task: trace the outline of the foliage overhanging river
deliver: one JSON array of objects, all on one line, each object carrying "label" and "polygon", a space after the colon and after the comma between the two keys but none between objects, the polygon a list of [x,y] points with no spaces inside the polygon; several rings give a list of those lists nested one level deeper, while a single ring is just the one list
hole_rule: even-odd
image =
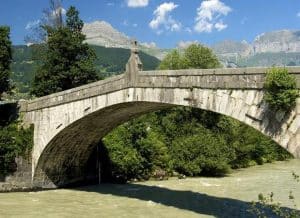
[{"label": "foliage overhanging river", "polygon": [[247,211],[250,201],[256,201],[259,193],[267,194],[274,191],[274,200],[281,203],[285,207],[293,207],[288,197],[290,191],[293,191],[295,198],[295,202],[300,210],[300,184],[295,181],[292,176],[293,171],[299,175],[300,173],[300,160],[292,160],[285,162],[277,162],[235,171],[227,177],[221,178],[191,178],[180,180],[176,178],[172,178],[166,181],[151,181],[121,185],[106,184],[97,186],[90,186],[73,189],[63,189],[35,192],[13,193],[4,193],[0,194],[0,217],[117,217],[190,217],[251,217]]}]

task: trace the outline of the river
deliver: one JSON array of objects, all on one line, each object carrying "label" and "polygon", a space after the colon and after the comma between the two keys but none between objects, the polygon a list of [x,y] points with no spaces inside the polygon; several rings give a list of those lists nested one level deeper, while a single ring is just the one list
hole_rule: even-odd
[{"label": "river", "polygon": [[155,218],[162,217],[166,218],[219,217],[251,217],[247,210],[251,201],[256,200],[259,193],[267,194],[274,191],[274,200],[280,202],[285,207],[294,207],[288,198],[289,192],[292,189],[299,211],[300,201],[300,184],[295,181],[292,176],[293,171],[300,175],[300,160],[293,160],[285,162],[277,162],[235,171],[227,177],[221,178],[189,178],[180,180],[175,177],[165,181],[153,181],[141,182],[123,185],[106,184],[95,186],[89,186],[72,189],[63,189],[35,192],[13,193],[4,193],[0,194],[0,217],[84,217],[133,218],[137,217],[142,218]]}]

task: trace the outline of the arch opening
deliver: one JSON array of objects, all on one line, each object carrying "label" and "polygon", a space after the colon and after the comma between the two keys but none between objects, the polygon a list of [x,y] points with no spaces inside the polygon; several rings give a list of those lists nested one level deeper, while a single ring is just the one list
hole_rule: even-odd
[{"label": "arch opening", "polygon": [[144,114],[155,111],[176,106],[177,105],[172,104],[148,102],[128,102],[126,103],[116,104],[99,110],[88,115],[75,122],[64,129],[54,137],[46,147],[40,157],[35,172],[34,179],[34,183],[44,187],[47,186],[53,186],[58,187],[73,184],[81,184],[82,182],[91,181],[96,179],[95,170],[96,165],[93,165],[95,156],[92,155],[95,151],[96,146],[100,140],[102,138],[112,130],[121,124],[132,119]]}]

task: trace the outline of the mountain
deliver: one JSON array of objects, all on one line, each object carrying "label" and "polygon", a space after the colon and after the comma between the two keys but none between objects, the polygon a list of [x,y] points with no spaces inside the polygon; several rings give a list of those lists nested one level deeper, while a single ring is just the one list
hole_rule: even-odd
[{"label": "mountain", "polygon": [[282,30],[278,31],[264,33],[256,37],[253,44],[254,49],[255,53],[274,52],[300,52],[300,31]]},{"label": "mountain", "polygon": [[242,57],[249,56],[261,53],[268,53],[289,52],[287,53],[296,52],[300,52],[300,31],[280,30],[281,31],[276,31],[263,33],[257,36],[252,43],[247,43],[246,41],[238,42],[227,40],[212,45],[212,48],[216,54],[226,55],[227,54],[231,55],[232,54],[236,54],[242,56]]},{"label": "mountain", "polygon": [[238,66],[282,66],[287,65],[291,66],[300,65],[300,60],[299,56],[300,52],[300,31],[285,30],[276,31],[263,33],[257,36],[252,43],[247,43],[246,41],[238,42],[228,40],[217,43],[211,46],[213,50],[224,64],[226,66],[231,65],[232,62]]},{"label": "mountain", "polygon": [[[91,45],[95,45],[99,46],[115,48],[125,48],[129,49],[132,48],[132,38],[120,32],[114,28],[108,23],[104,21],[95,21],[91,23],[85,23],[83,28],[83,32],[86,36],[87,39],[86,42]],[[151,42],[150,43],[144,42],[139,42],[139,49],[152,56],[154,56],[159,59],[162,59],[166,55],[169,50],[167,49],[161,49],[157,47],[155,43]]]},{"label": "mountain", "polygon": [[217,43],[211,46],[211,47],[216,54],[229,55],[235,55],[237,54],[244,57],[244,56],[248,56],[252,54],[253,54],[253,50],[252,46],[245,41],[240,42],[236,42],[231,40],[226,40]]},{"label": "mountain", "polygon": [[82,31],[86,36],[87,40],[86,41],[88,44],[102,46],[107,47],[126,48],[130,48],[131,44],[130,38],[129,37],[113,28],[110,24],[104,21],[94,21],[96,22],[89,23],[85,23]]}]

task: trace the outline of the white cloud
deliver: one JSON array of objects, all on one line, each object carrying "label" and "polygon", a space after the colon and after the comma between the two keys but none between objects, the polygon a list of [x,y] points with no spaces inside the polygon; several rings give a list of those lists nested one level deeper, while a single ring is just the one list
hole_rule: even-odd
[{"label": "white cloud", "polygon": [[298,12],[297,15],[297,17],[300,17],[300,12]]},{"label": "white cloud", "polygon": [[147,48],[157,48],[157,46],[155,42],[148,42],[150,43],[145,42],[144,43],[140,43],[141,45]]},{"label": "white cloud", "polygon": [[201,4],[197,10],[197,15],[195,19],[196,23],[193,29],[197,32],[205,32],[209,33],[211,32],[215,29],[219,31],[223,30],[223,29],[227,28],[227,25],[223,23],[223,22],[220,18],[220,17],[225,16],[232,11],[232,9],[219,0],[204,0]]},{"label": "white cloud", "polygon": [[134,27],[137,27],[139,25],[135,23],[131,25]]},{"label": "white cloud", "polygon": [[150,28],[151,28],[157,31],[158,34],[160,34],[164,31],[159,27],[163,26],[165,30],[176,31],[182,30],[181,29],[182,26],[181,23],[173,19],[171,15],[170,14],[172,11],[178,7],[179,6],[175,4],[172,2],[168,2],[170,3],[165,2],[157,7],[155,11],[153,12],[154,16],[154,17],[149,24]]},{"label": "white cloud", "polygon": [[37,21],[32,21],[28,22],[25,28],[27,30],[29,30],[33,28],[38,26],[38,24],[39,26],[41,21],[39,20],[35,20]]},{"label": "white cloud", "polygon": [[219,21],[221,22],[217,22],[214,26],[218,31],[222,31],[222,30],[227,28],[227,25],[222,22],[224,21]]},{"label": "white cloud", "polygon": [[192,29],[188,27],[186,27],[185,30],[186,32],[191,33],[192,33]]},{"label": "white cloud", "polygon": [[180,41],[177,43],[177,47],[183,49],[187,48],[188,47],[192,44],[198,44],[200,43],[196,40],[194,41]]},{"label": "white cloud", "polygon": [[144,7],[148,6],[149,2],[149,0],[127,0],[127,6],[130,7],[135,7],[133,8],[140,7]]}]

